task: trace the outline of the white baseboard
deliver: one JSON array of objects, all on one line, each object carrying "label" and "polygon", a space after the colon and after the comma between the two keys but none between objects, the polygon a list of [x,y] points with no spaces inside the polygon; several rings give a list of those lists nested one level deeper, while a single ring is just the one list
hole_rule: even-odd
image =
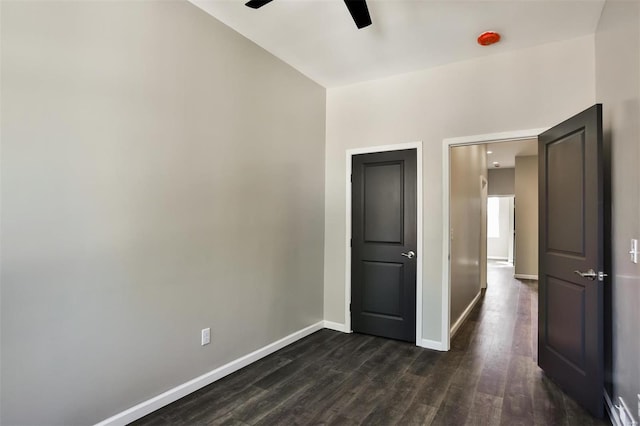
[{"label": "white baseboard", "polygon": [[517,274],[516,274],[514,274],[514,278],[518,279],[533,280],[538,280],[538,275]]},{"label": "white baseboard", "polygon": [[624,401],[619,397],[619,405],[614,405],[606,389],[604,391],[605,407],[609,418],[613,426],[637,426],[638,424],[633,415]]},{"label": "white baseboard", "polygon": [[323,321],[324,328],[328,329],[345,333],[351,333],[351,330],[347,330],[345,324],[324,320],[326,321]]},{"label": "white baseboard", "polygon": [[430,349],[441,351],[448,351],[448,350],[441,341],[437,341],[428,339],[422,339],[417,345],[417,346],[425,348]]},{"label": "white baseboard", "polygon": [[508,257],[503,257],[487,256],[488,261],[489,260],[493,260],[506,261],[508,260]]},{"label": "white baseboard", "polygon": [[274,352],[323,328],[324,328],[324,320],[295,332],[285,337],[202,375],[178,386],[100,422],[95,426],[124,426],[189,394],[226,376]]},{"label": "white baseboard", "polygon": [[617,411],[614,407],[612,402],[606,390],[604,392],[605,403],[605,407],[609,418],[613,426],[622,426],[622,424],[620,423]]},{"label": "white baseboard", "polygon": [[451,328],[450,335],[451,339],[459,329],[466,319],[475,306],[478,302],[482,293],[478,291],[478,293],[463,312],[461,315]]},{"label": "white baseboard", "polygon": [[[430,349],[441,351],[446,351],[449,349],[444,347],[443,342],[432,340],[427,339],[423,339],[416,343],[417,346],[425,348]],[[324,328],[345,333],[351,333],[351,330],[347,330],[345,324],[324,320]]]}]

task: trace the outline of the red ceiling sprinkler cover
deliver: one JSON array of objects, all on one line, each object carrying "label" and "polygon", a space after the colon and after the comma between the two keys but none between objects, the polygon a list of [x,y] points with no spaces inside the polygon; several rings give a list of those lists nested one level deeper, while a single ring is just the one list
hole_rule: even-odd
[{"label": "red ceiling sprinkler cover", "polygon": [[496,32],[492,31],[488,31],[479,35],[477,39],[478,44],[483,45],[481,46],[486,46],[499,42],[501,38],[500,34]]}]

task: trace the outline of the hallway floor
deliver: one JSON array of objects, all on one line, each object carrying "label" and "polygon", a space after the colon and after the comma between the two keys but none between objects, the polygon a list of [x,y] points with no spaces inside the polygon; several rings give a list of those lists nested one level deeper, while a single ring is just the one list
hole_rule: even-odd
[{"label": "hallway floor", "polygon": [[364,335],[321,330],[233,374],[139,420],[136,425],[255,425],[300,425],[323,424],[348,425],[364,424],[371,425],[551,425],[582,426],[607,424],[591,417],[547,379],[536,364],[537,306],[537,282],[513,280],[513,267],[493,261],[488,268],[488,290],[454,338],[449,352],[439,352],[418,348],[411,344]]}]

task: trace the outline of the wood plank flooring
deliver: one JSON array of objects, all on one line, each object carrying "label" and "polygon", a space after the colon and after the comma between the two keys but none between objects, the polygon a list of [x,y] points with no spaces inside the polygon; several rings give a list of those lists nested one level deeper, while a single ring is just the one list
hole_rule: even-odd
[{"label": "wood plank flooring", "polygon": [[439,352],[418,348],[412,344],[363,335],[322,330],[137,421],[135,425],[358,425],[543,425],[586,426],[607,424],[591,417],[549,380],[536,365],[537,311],[537,282],[513,280],[513,268],[493,262],[488,271],[489,287],[479,303],[453,340],[450,352]]}]

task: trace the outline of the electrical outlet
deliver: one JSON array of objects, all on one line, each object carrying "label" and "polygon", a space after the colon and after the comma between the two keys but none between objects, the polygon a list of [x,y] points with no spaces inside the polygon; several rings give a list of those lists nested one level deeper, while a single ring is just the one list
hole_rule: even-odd
[{"label": "electrical outlet", "polygon": [[636,239],[631,239],[630,251],[629,251],[631,263],[637,264],[638,262],[638,256],[640,253],[638,246],[638,240]]},{"label": "electrical outlet", "polygon": [[206,345],[210,343],[210,328],[206,328],[201,330],[201,344],[202,346]]}]

